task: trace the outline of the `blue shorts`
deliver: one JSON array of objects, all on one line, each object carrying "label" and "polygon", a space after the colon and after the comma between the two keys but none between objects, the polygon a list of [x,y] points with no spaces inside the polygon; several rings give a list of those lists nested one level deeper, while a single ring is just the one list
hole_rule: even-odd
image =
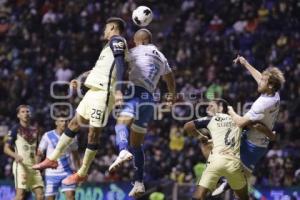
[{"label": "blue shorts", "polygon": [[134,118],[135,120],[131,127],[134,131],[141,133],[146,133],[148,124],[153,118],[154,111],[155,107],[153,96],[150,92],[143,88],[138,86],[134,86],[133,94],[132,98],[125,100],[124,104],[120,113],[120,116],[129,116]]},{"label": "blue shorts", "polygon": [[256,165],[263,156],[267,153],[268,149],[266,148],[257,146],[247,140],[247,132],[243,133],[241,140],[240,152],[241,160],[243,164],[250,172],[254,171]]},{"label": "blue shorts", "polygon": [[46,187],[45,192],[45,196],[54,196],[58,194],[59,193],[59,189],[61,189],[60,191],[64,192],[67,191],[75,191],[76,189],[76,184],[72,185],[64,185],[62,182],[62,180],[72,174],[67,174],[69,175],[61,176],[46,176],[45,179],[45,185]]}]

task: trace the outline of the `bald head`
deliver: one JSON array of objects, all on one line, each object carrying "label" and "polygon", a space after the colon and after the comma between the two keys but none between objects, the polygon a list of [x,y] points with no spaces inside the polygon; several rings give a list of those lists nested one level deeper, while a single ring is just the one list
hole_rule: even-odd
[{"label": "bald head", "polygon": [[152,35],[150,31],[146,29],[140,29],[135,33],[134,38],[134,42],[136,46],[139,45],[144,45],[148,44],[152,42]]}]

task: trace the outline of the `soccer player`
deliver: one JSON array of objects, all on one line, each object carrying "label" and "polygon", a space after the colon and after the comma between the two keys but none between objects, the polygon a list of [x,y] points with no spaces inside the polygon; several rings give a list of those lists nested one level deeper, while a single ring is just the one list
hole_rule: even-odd
[{"label": "soccer player", "polygon": [[[80,160],[78,152],[78,144],[76,140],[66,149],[66,151],[64,155],[58,159],[58,167],[55,169],[45,169],[45,195],[47,200],[54,200],[56,195],[58,194],[60,188],[62,192],[64,192],[67,200],[74,200],[75,196],[76,184],[70,185],[64,185],[62,182],[63,179],[72,174],[71,163],[71,157],[72,155],[73,165],[75,168],[79,168],[80,164]],[[66,118],[58,117],[55,122],[56,128],[53,130],[46,132],[43,136],[40,142],[38,149],[38,156],[40,161],[45,155],[49,155],[52,153],[56,146],[60,137],[65,130],[67,126],[67,122]]]},{"label": "soccer player", "polygon": [[[238,56],[234,61],[235,63],[239,63],[247,69],[256,81],[258,85],[257,91],[260,93],[260,97],[255,101],[248,112],[243,116],[236,114],[232,108],[229,113],[237,125],[244,127],[251,123],[256,121],[260,122],[265,125],[268,129],[272,130],[274,126],[279,110],[280,105],[280,101],[279,90],[283,85],[285,81],[283,73],[277,68],[273,67],[268,68],[261,73],[252,66],[243,56]],[[270,140],[275,140],[276,138],[275,134],[272,134],[272,131],[264,131],[254,127],[250,127],[249,131],[246,131],[242,138],[241,145],[241,159],[246,171],[247,176],[250,176],[258,162],[265,154],[268,150],[268,145]],[[219,194],[223,192],[226,184],[226,182],[220,185],[220,187],[216,190],[216,194]]]},{"label": "soccer player", "polygon": [[[64,153],[66,148],[72,143],[74,138],[77,134],[79,129],[82,124],[89,124],[88,142],[81,167],[77,172],[63,180],[63,184],[70,185],[85,181],[87,177],[87,173],[92,161],[96,154],[99,141],[99,135],[103,128],[107,123],[108,116],[112,109],[114,104],[118,104],[122,103],[123,99],[121,84],[118,84],[113,92],[113,85],[117,82],[122,81],[125,68],[125,63],[124,59],[127,48],[126,40],[121,35],[125,29],[125,22],[120,18],[109,18],[106,22],[104,33],[104,38],[109,41],[103,48],[97,61],[93,69],[89,72],[84,84],[86,86],[90,88],[85,95],[77,108],[76,114],[70,122],[69,121],[68,127],[59,139],[59,141],[54,151],[42,162],[34,166],[35,169],[56,168],[58,165],[57,159]],[[78,87],[78,82],[74,80],[70,83],[72,87]]]},{"label": "soccer player", "polygon": [[[240,148],[241,128],[237,126],[229,115],[227,114],[228,104],[224,99],[215,99],[210,102],[207,108],[207,111],[211,117],[201,118],[192,122],[197,130],[205,128],[209,130],[213,144],[207,162],[207,166],[202,175],[199,183],[193,196],[193,199],[200,199],[198,200],[206,199],[207,194],[215,189],[220,177],[224,176],[228,180],[229,184],[237,196],[242,200],[247,200],[248,198],[247,181],[244,174],[242,164],[240,160]],[[208,141],[207,136],[200,134],[202,141]]]},{"label": "soccer player", "polygon": [[[175,96],[175,82],[173,74],[165,57],[152,43],[152,35],[150,31],[146,29],[139,29],[134,36],[135,47],[130,50],[129,57],[129,65],[130,69],[129,80],[134,84],[133,92],[134,94],[132,98],[127,99],[120,113],[115,127],[116,135],[116,140],[119,150],[119,155],[112,165],[110,166],[109,171],[114,171],[126,161],[131,160],[133,156],[136,169],[134,178],[135,182],[133,188],[128,195],[132,197],[137,197],[146,191],[143,183],[144,161],[144,154],[142,146],[149,121],[152,120],[155,106],[152,94],[156,88],[161,75],[166,82],[169,94],[167,99],[170,106]],[[128,150],[128,143],[129,131],[131,128],[130,138],[130,142],[132,153]]]},{"label": "soccer player", "polygon": [[13,172],[15,184],[16,192],[15,200],[21,200],[25,199],[25,195],[27,190],[33,191],[35,195],[35,199],[40,200],[44,200],[43,187],[43,182],[42,177],[39,171],[33,170],[32,167],[36,162],[36,151],[38,134],[38,130],[34,127],[30,125],[31,111],[29,105],[20,105],[17,109],[17,116],[19,120],[19,123],[16,127],[12,128],[8,135],[8,139],[4,146],[4,153],[13,158],[14,159],[13,166]]}]

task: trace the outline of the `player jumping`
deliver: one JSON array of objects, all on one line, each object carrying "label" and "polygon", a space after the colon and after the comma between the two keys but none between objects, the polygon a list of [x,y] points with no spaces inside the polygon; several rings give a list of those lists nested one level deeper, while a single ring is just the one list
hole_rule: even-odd
[{"label": "player jumping", "polygon": [[42,177],[39,171],[33,170],[32,167],[36,162],[36,152],[38,133],[37,128],[30,126],[31,113],[29,105],[20,105],[17,109],[17,116],[19,120],[19,124],[10,131],[8,135],[8,139],[4,146],[4,153],[13,158],[14,159],[13,166],[13,173],[15,181],[16,195],[15,200],[24,200],[26,191],[29,190],[33,191],[35,195],[35,199],[40,200],[44,200],[43,187],[43,182]]},{"label": "player jumping", "polygon": [[[119,18],[109,18],[106,22],[104,33],[104,38],[109,41],[102,50],[94,68],[91,70],[86,79],[84,85],[90,88],[81,101],[77,108],[77,112],[75,116],[68,125],[68,127],[59,139],[55,149],[44,161],[34,166],[35,169],[57,168],[58,164],[57,159],[63,154],[68,146],[72,143],[74,138],[77,134],[82,123],[91,125],[89,127],[88,142],[81,167],[76,173],[63,180],[63,184],[70,185],[85,181],[87,177],[87,173],[92,161],[96,155],[99,141],[99,136],[107,122],[109,114],[115,104],[122,104],[123,96],[121,89],[121,85],[118,84],[112,96],[112,94],[115,83],[122,80],[125,69],[125,63],[124,59],[127,48],[126,40],[121,35],[125,29],[125,22]],[[73,80],[70,84],[76,87],[79,85],[77,81]]]},{"label": "player jumping", "polygon": [[[132,98],[127,99],[120,113],[115,127],[116,135],[116,140],[119,150],[119,155],[112,165],[110,166],[109,171],[114,171],[126,161],[131,160],[133,156],[136,169],[134,178],[135,182],[133,188],[128,195],[132,197],[137,197],[146,191],[143,183],[144,161],[144,152],[142,146],[147,129],[148,123],[152,120],[155,106],[152,94],[156,88],[161,75],[166,82],[169,92],[168,101],[172,102],[175,95],[175,82],[173,74],[165,57],[152,43],[152,35],[150,31],[146,29],[139,29],[134,36],[135,47],[130,50],[129,57],[129,65],[130,69],[129,80],[133,83],[134,87],[133,90],[134,94]],[[130,137],[131,153],[128,149],[128,144],[129,130],[131,131]]]},{"label": "player jumping", "polygon": [[[228,104],[225,100],[219,99],[215,99],[208,104],[207,113],[212,116],[199,119],[192,122],[194,125],[196,130],[204,129],[205,128],[209,130],[213,144],[207,162],[207,166],[202,175],[200,181],[194,194],[192,199],[202,200],[206,199],[206,195],[214,190],[219,180],[223,175],[228,180],[229,184],[237,196],[242,200],[247,200],[248,198],[247,181],[244,174],[242,164],[240,160],[240,145],[241,129],[234,122],[231,117],[227,114]],[[205,143],[208,142],[208,138],[200,133],[201,140]],[[185,125],[185,129],[190,126]],[[187,129],[188,132],[194,132]]]},{"label": "player jumping", "polygon": [[[76,184],[70,185],[64,185],[62,182],[63,179],[72,174],[71,163],[71,156],[72,156],[75,168],[78,169],[80,165],[80,160],[78,152],[78,145],[76,140],[66,150],[65,154],[58,159],[58,167],[55,169],[45,169],[45,188],[46,186],[45,195],[47,200],[54,200],[60,189],[61,191],[65,193],[67,200],[74,200],[75,196]],[[43,136],[40,142],[38,149],[38,156],[42,159],[45,155],[47,156],[51,154],[54,150],[58,142],[61,135],[65,130],[67,126],[67,120],[62,117],[58,117],[55,122],[56,128],[53,130],[46,132]]]}]

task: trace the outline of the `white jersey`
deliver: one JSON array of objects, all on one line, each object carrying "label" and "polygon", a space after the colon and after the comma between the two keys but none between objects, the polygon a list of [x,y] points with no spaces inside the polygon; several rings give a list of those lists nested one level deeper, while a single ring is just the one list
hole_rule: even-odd
[{"label": "white jersey", "polygon": [[140,86],[146,89],[150,92],[154,92],[158,83],[160,76],[167,74],[171,72],[168,62],[164,55],[152,44],[146,45],[139,45],[131,49],[130,48],[128,59],[130,69],[129,76],[129,80],[135,85]]},{"label": "white jersey", "polygon": [[114,85],[116,80],[116,76],[115,57],[116,55],[120,55],[125,56],[125,53],[127,53],[127,46],[126,41],[123,37],[119,36],[113,36],[111,39],[105,46],[102,50],[97,61],[95,65],[87,77],[84,84],[86,87],[91,88],[106,90],[111,90]]},{"label": "white jersey", "polygon": [[[279,111],[280,103],[280,97],[278,93],[277,93],[273,96],[261,95],[253,104],[250,110],[244,115],[247,116],[252,121],[258,121],[262,123],[266,126],[271,130],[273,129]],[[265,135],[254,130],[250,129],[247,133],[247,137],[250,142],[258,146],[263,147],[267,147],[269,142],[269,141]]]},{"label": "white jersey", "polygon": [[[76,140],[74,140],[74,142],[67,148],[65,152],[58,160],[58,167],[55,169],[46,169],[45,171],[45,175],[48,176],[65,176],[71,173],[72,173],[71,164],[71,152],[77,150],[78,148],[78,144]],[[58,142],[60,135],[54,130],[47,132],[43,135],[39,145],[39,150],[45,153],[46,151],[46,156],[50,155],[54,150]]]}]

